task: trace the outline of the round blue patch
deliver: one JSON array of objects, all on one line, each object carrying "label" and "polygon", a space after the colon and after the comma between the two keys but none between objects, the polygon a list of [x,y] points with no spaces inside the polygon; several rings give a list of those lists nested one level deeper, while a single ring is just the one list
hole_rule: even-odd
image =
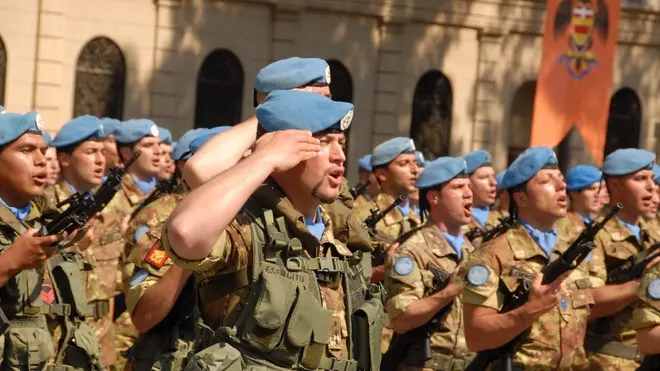
[{"label": "round blue patch", "polygon": [[650,298],[654,300],[660,300],[660,278],[656,278],[648,285],[647,289],[647,293]]},{"label": "round blue patch", "polygon": [[398,275],[405,276],[411,273],[414,267],[414,263],[412,259],[408,257],[401,257],[396,260],[396,261],[394,265],[394,270]]},{"label": "round blue patch", "polygon": [[486,266],[478,264],[470,268],[467,274],[467,279],[470,284],[474,286],[481,286],[487,282],[489,277],[489,272]]},{"label": "round blue patch", "polygon": [[149,275],[148,271],[147,271],[143,269],[138,269],[134,274],[130,282],[130,285],[133,286],[138,284],[144,281]]}]

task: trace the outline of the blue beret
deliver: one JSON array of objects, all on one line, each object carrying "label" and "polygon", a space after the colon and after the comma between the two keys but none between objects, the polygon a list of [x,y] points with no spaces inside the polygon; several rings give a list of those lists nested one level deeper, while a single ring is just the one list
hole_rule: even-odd
[{"label": "blue beret", "polygon": [[268,93],[277,90],[288,90],[300,87],[306,85],[317,84],[330,85],[330,68],[326,61],[316,58],[303,58],[293,57],[274,62],[261,69],[257,75],[255,81],[255,91]]},{"label": "blue beret", "polygon": [[181,138],[177,141],[177,145],[173,149],[172,158],[177,161],[189,158],[191,156],[189,147],[191,141],[195,139],[198,136],[205,134],[210,129],[204,128],[199,128],[186,131]]},{"label": "blue beret", "polygon": [[47,132],[43,132],[42,135],[46,143],[49,147],[52,146],[52,136]]},{"label": "blue beret", "polygon": [[602,172],[596,168],[592,166],[588,165],[577,165],[569,170],[566,175],[566,182],[568,191],[578,191],[586,188],[590,186],[595,183],[600,183],[602,176]]},{"label": "blue beret", "polygon": [[138,141],[147,136],[159,137],[159,130],[156,124],[152,121],[148,119],[133,119],[124,122],[115,130],[115,140],[119,143],[133,143]]},{"label": "blue beret", "polygon": [[358,164],[360,168],[368,172],[372,172],[372,167],[370,162],[371,160],[371,154],[368,154],[363,156],[358,160]]},{"label": "blue beret", "polygon": [[191,154],[195,154],[206,142],[216,135],[231,128],[230,126],[221,126],[210,129],[201,135],[197,136],[190,142],[189,147]]},{"label": "blue beret", "polygon": [[467,164],[463,157],[441,157],[433,161],[429,161],[424,170],[419,177],[415,186],[420,189],[424,189],[438,186],[447,182],[462,174],[466,174],[467,170]]},{"label": "blue beret", "polygon": [[333,101],[325,96],[307,92],[288,90],[279,90],[271,92],[262,103],[256,108],[256,115],[260,126],[267,132],[291,129],[307,130],[316,133],[332,130],[346,130],[350,125],[353,115],[353,104]]},{"label": "blue beret", "polygon": [[119,126],[121,122],[119,120],[111,118],[106,117],[100,119],[103,129],[105,136],[107,137],[113,134]]},{"label": "blue beret", "polygon": [[425,167],[426,163],[426,162],[422,153],[423,152],[417,151],[415,151],[416,161],[418,166],[421,167]]},{"label": "blue beret", "polygon": [[10,143],[17,139],[27,132],[42,134],[42,130],[43,122],[40,115],[36,112],[32,111],[25,114],[11,113],[5,113],[0,115],[0,146]]},{"label": "blue beret", "polygon": [[655,183],[660,185],[660,166],[656,164],[653,166],[654,180]]},{"label": "blue beret", "polygon": [[159,136],[161,143],[168,144],[172,145],[172,137],[171,132],[169,129],[162,127],[158,127],[159,132]]},{"label": "blue beret", "polygon": [[498,190],[502,190],[501,185],[503,181],[504,176],[506,172],[506,170],[503,170],[496,175],[496,180],[497,184],[496,189]]},{"label": "blue beret", "polygon": [[509,166],[503,178],[500,189],[509,189],[520,185],[526,182],[534,176],[540,170],[549,165],[557,165],[557,159],[553,150],[548,147],[541,146],[530,148],[521,153],[517,159]]},{"label": "blue beret", "polygon": [[621,176],[633,173],[643,169],[651,169],[655,161],[656,156],[652,153],[646,150],[630,148],[616,150],[608,155],[605,159],[602,170],[606,175],[613,176]]},{"label": "blue beret", "polygon": [[374,148],[372,152],[371,163],[372,167],[382,166],[387,164],[394,160],[399,155],[403,153],[415,153],[415,147],[414,142],[411,138],[405,137],[395,137],[384,142]]},{"label": "blue beret", "polygon": [[86,140],[92,138],[105,138],[104,132],[100,120],[96,117],[89,115],[84,115],[75,118],[69,121],[61,127],[51,145],[57,148],[66,147]]},{"label": "blue beret", "polygon": [[492,164],[491,156],[489,152],[485,150],[479,150],[467,154],[463,156],[467,164],[467,171],[470,175],[476,171],[480,167]]}]

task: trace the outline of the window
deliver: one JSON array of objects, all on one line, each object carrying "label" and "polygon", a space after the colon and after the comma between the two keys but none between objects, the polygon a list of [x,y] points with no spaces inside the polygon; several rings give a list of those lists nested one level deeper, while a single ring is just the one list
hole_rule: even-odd
[{"label": "window", "polygon": [[205,58],[198,75],[196,100],[195,123],[195,128],[208,128],[227,125],[233,125],[241,122],[244,78],[243,68],[238,58],[230,51],[223,49],[219,49],[212,52]]},{"label": "window", "polygon": [[453,95],[450,81],[443,73],[437,70],[431,70],[422,75],[416,86],[414,94],[410,135],[415,142],[417,149],[422,152],[426,159],[430,160],[439,157],[449,155],[449,149],[452,118],[452,109]]},{"label": "window", "polygon": [[77,60],[75,84],[74,107],[74,117],[86,114],[102,117],[111,117],[121,119],[123,114],[126,68],[124,56],[117,44],[105,37],[97,37],[88,42],[83,48]]},{"label": "window", "polygon": [[605,150],[605,156],[618,149],[631,147],[635,148],[639,147],[642,115],[641,108],[641,104],[635,91],[629,88],[622,88],[615,93],[611,99],[610,104],[608,123]]}]

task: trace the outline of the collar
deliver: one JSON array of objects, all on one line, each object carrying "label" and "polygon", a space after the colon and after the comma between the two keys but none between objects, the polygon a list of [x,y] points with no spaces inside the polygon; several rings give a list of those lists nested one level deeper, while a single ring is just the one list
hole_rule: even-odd
[{"label": "collar", "polygon": [[321,210],[320,206],[317,210],[316,221],[312,221],[311,219],[304,217],[304,221],[307,228],[311,234],[319,240],[321,240],[325,231],[326,227],[322,218],[321,214]]},{"label": "collar", "polygon": [[401,204],[397,206],[397,207],[403,216],[408,216],[410,213],[410,201],[407,197]]},{"label": "collar", "polygon": [[147,181],[143,181],[131,176],[131,180],[132,179],[134,183],[141,192],[146,195],[150,193],[154,188],[158,180],[154,177]]},{"label": "collar", "polygon": [[472,207],[472,217],[479,223],[482,228],[485,228],[487,219],[488,219],[490,208],[487,206],[481,208],[477,207]]},{"label": "collar", "polygon": [[591,223],[592,221],[591,217],[587,217],[581,214],[582,213],[575,212],[575,214],[586,224],[584,225]]},{"label": "collar", "polygon": [[4,200],[0,198],[0,203],[6,207],[20,222],[25,221],[29,214],[30,214],[31,208],[31,203],[29,203],[23,207],[17,207],[9,206]]},{"label": "collar", "polygon": [[639,225],[627,223],[620,219],[620,218],[616,217],[616,218],[622,226],[623,226],[633,234],[636,238],[638,242],[641,240],[641,234],[640,236],[641,228]]},{"label": "collar", "polygon": [[521,225],[523,226],[530,236],[543,251],[548,258],[551,256],[552,250],[556,247],[558,235],[555,227],[552,232],[544,232],[539,230],[532,226],[528,223],[522,220],[520,220]]},{"label": "collar", "polygon": [[464,237],[462,231],[461,233],[460,231],[458,236],[454,236],[446,232],[441,230],[438,227],[438,229],[443,236],[456,253],[457,254],[459,259],[462,259],[462,247],[464,243]]}]

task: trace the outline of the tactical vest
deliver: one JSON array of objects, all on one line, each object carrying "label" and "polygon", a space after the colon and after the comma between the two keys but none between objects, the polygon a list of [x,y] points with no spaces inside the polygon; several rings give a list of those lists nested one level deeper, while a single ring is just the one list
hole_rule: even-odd
[{"label": "tactical vest", "polygon": [[[340,257],[309,257],[304,253],[301,241],[290,236],[283,216],[275,217],[273,210],[263,210],[257,201],[250,198],[243,209],[252,219],[250,226],[252,238],[252,267],[228,276],[219,276],[201,286],[199,291],[201,300],[215,292],[230,292],[243,287],[249,287],[247,302],[240,313],[235,328],[220,327],[214,331],[204,325],[200,326],[197,349],[205,348],[193,356],[185,370],[240,370],[250,366],[262,366],[277,370],[315,369],[345,371],[377,371],[380,363],[380,339],[383,308],[380,286],[368,284],[362,268],[370,256],[356,252],[351,260]],[[347,342],[350,360],[340,360],[326,355],[333,312],[323,308],[320,284],[331,286],[343,285],[348,329]]]},{"label": "tactical vest", "polygon": [[192,349],[194,342],[197,315],[195,293],[195,279],[192,275],[187,281],[173,307],[164,319],[145,334],[140,335],[133,346],[127,352],[128,363],[125,371],[175,370],[181,370]]},{"label": "tactical vest", "polygon": [[[10,279],[0,291],[0,305],[11,321],[6,337],[2,368],[19,370],[32,369],[61,370],[103,370],[99,358],[99,347],[94,333],[83,321],[88,312],[84,283],[80,270],[89,269],[84,264],[79,253],[63,250],[48,259],[43,267],[22,271]],[[56,355],[46,319],[46,314],[55,316],[62,329],[59,349]],[[7,249],[18,237],[18,232],[9,226],[0,224],[0,251]],[[43,300],[42,292],[44,280],[44,266],[52,282],[52,291],[48,291],[43,295],[52,296],[54,304],[48,304]],[[22,222],[22,233],[30,226]],[[54,360],[54,364],[45,365],[50,360]]]}]

